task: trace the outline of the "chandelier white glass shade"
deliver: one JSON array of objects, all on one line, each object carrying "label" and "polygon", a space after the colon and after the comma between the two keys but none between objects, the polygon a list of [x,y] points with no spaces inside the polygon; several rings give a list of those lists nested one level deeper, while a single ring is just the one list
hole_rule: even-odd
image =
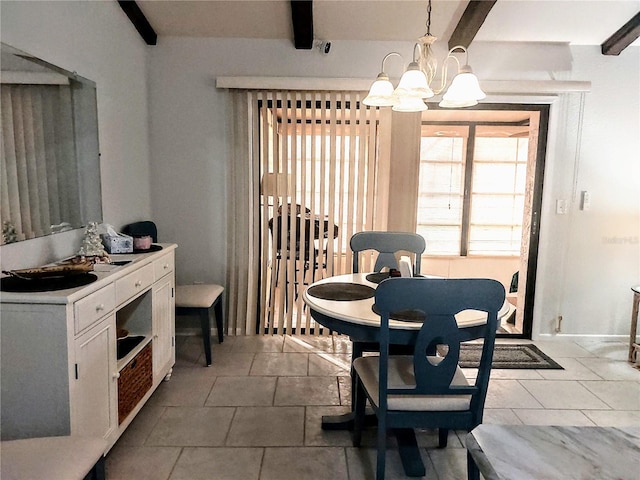
[{"label": "chandelier white glass shade", "polygon": [[[396,52],[392,52],[384,57],[382,64],[382,71],[372,85],[368,94],[363,101],[364,105],[381,107],[392,106],[394,111],[412,112],[427,110],[424,100],[435,96],[446,90],[438,106],[446,108],[461,108],[475,105],[487,96],[480,87],[477,77],[473,73],[467,61],[462,67],[456,55],[457,51],[462,51],[467,58],[468,54],[466,47],[458,46],[451,48],[443,63],[441,79],[441,85],[437,88],[431,87],[436,68],[437,62],[433,59],[430,47],[433,37],[429,37],[429,44],[414,44],[414,60],[409,64],[395,89],[384,70],[386,61],[389,56],[396,55],[402,57]],[[447,90],[448,64],[450,60],[455,61],[459,70]],[[415,58],[416,47],[420,53],[420,64]],[[419,65],[429,65],[429,70],[426,74]]]},{"label": "chandelier white glass shade", "polygon": [[382,63],[382,70],[378,75],[375,82],[373,83],[367,96],[362,102],[364,104],[370,106],[376,106],[380,107],[397,105],[400,101],[398,97],[394,95],[394,87],[385,71],[385,62],[392,56],[399,56],[402,60],[402,56],[396,52],[391,52],[384,57]]}]

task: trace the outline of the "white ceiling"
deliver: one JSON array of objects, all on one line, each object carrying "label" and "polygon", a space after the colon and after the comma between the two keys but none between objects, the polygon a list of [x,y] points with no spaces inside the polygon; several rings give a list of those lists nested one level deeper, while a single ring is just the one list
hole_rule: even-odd
[{"label": "white ceiling", "polygon": [[[640,0],[498,0],[476,36],[474,41],[531,42],[566,42],[578,45],[599,45],[640,11]],[[138,0],[138,4],[159,37],[166,36],[193,36],[280,39],[293,39],[290,0],[211,0],[207,1],[171,0]],[[313,0],[314,36],[319,39],[335,41],[344,40],[377,40],[412,41],[426,32],[427,0]],[[466,7],[468,0],[433,0],[431,33],[443,41],[447,41]],[[639,39],[632,45],[640,45]]]}]

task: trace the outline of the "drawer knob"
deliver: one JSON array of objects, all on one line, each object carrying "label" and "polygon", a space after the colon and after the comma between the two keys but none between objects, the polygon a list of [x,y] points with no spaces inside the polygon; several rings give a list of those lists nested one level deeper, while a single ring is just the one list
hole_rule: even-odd
[{"label": "drawer knob", "polygon": [[143,283],[139,280],[135,282],[135,287],[140,287],[142,284]]},{"label": "drawer knob", "polygon": [[120,374],[119,372],[115,372],[112,376],[113,379],[118,379],[120,378]]},{"label": "drawer knob", "polygon": [[165,264],[163,267],[163,269],[167,270],[168,268],[169,270],[169,264]]},{"label": "drawer knob", "polygon": [[104,304],[98,304],[96,307],[96,312],[99,312],[104,310],[105,309]]}]

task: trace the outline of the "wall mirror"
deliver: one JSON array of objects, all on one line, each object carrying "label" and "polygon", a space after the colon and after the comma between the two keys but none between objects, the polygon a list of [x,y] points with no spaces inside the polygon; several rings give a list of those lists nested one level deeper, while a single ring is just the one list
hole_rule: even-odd
[{"label": "wall mirror", "polygon": [[41,60],[5,44],[0,44],[1,52],[0,64],[1,112],[0,218],[2,226],[2,245],[81,227],[90,221],[102,221],[102,211],[97,117],[96,86],[94,82]]}]

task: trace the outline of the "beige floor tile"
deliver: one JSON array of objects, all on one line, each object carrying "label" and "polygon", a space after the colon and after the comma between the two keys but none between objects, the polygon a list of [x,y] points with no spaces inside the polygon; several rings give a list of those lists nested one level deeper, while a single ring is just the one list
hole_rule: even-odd
[{"label": "beige floor tile", "polygon": [[603,401],[610,407],[617,410],[635,410],[640,411],[640,382],[624,381],[582,381],[581,384]]},{"label": "beige floor tile", "polygon": [[264,449],[260,448],[207,448],[199,447],[195,448],[185,447],[171,475],[170,480],[258,480]]},{"label": "beige floor tile", "polygon": [[487,424],[506,425],[517,425],[522,423],[518,416],[515,414],[513,409],[485,408],[483,416],[483,423]]},{"label": "beige floor tile", "polygon": [[298,353],[256,353],[255,358],[249,375],[280,376],[303,376],[308,374],[308,354]]},{"label": "beige floor tile", "polygon": [[348,336],[341,335],[333,335],[334,352],[335,354],[343,353],[351,355],[352,351],[352,343]]},{"label": "beige floor tile", "polygon": [[304,407],[238,407],[232,423],[226,443],[227,446],[257,446],[261,447],[274,446],[302,446],[304,439]]},{"label": "beige floor tile", "polygon": [[347,479],[347,466],[344,448],[326,447],[307,447],[305,448],[266,448],[263,463],[260,480],[283,480],[287,479],[304,480],[332,480]]},{"label": "beige floor tile", "polygon": [[176,462],[181,451],[181,447],[136,447],[125,445],[116,445],[107,455],[105,463],[105,477],[110,480],[167,480]]},{"label": "beige floor tile", "polygon": [[272,406],[275,392],[277,377],[265,377],[240,376],[236,377],[218,377],[205,404],[207,406]]},{"label": "beige floor tile", "polygon": [[248,375],[254,360],[255,353],[248,353],[224,352],[215,356],[212,360],[212,365],[208,368],[215,376],[231,376]]},{"label": "beige floor tile", "polygon": [[259,352],[283,352],[284,336],[282,335],[277,335],[267,336],[258,335],[254,336],[237,336],[232,347],[232,351],[237,353],[240,352],[248,352],[252,353]]},{"label": "beige floor tile", "polygon": [[[492,369],[491,371],[490,382],[494,379],[543,379],[542,370],[524,369]],[[475,378],[475,376],[469,376],[465,370],[465,376],[468,378]]]},{"label": "beige floor tile", "polygon": [[140,411],[122,435],[118,441],[118,445],[142,446],[157,423],[167,407],[154,405],[148,402]]},{"label": "beige floor tile", "polygon": [[603,379],[606,380],[619,380],[640,381],[640,370],[635,369],[628,361],[620,361],[593,357],[595,358],[579,358],[578,361],[593,371]]},{"label": "beige floor tile", "polygon": [[333,407],[331,406],[310,406],[305,408],[305,446],[352,446],[352,441],[351,432],[346,430],[322,430],[322,417],[326,415],[329,416],[335,416],[344,414],[350,412],[350,408],[342,406]]},{"label": "beige floor tile", "polygon": [[541,408],[542,406],[522,385],[518,380],[508,380],[492,379],[490,381],[487,395],[485,403],[485,408]]},{"label": "beige floor tile", "polygon": [[548,341],[543,340],[534,342],[534,343],[540,350],[553,359],[557,361],[561,358],[572,357],[572,358],[593,357],[595,355],[582,346],[574,342],[547,340]]},{"label": "beige floor tile", "polygon": [[633,426],[640,427],[640,411],[625,411],[603,410],[585,410],[583,413],[589,418],[598,426],[611,426],[616,427]]},{"label": "beige floor tile", "polygon": [[352,395],[351,376],[338,376],[338,383],[340,399],[340,404],[344,406],[351,406],[352,402]]},{"label": "beige floor tile", "polygon": [[152,405],[161,406],[203,406],[212,388],[216,378],[212,370],[205,367],[198,368],[175,368],[170,380],[161,383],[154,394],[150,399],[148,403]]},{"label": "beige floor tile", "polygon": [[592,370],[588,368],[581,362],[573,358],[561,358],[557,361],[563,366],[564,370],[556,370],[550,369],[546,370],[542,369],[537,371],[541,377],[545,379],[562,380],[600,380],[601,378]]},{"label": "beige floor tile", "polygon": [[234,408],[218,407],[168,407],[164,412],[151,432],[145,444],[149,446],[221,446],[224,442],[234,414]]},{"label": "beige floor tile", "polygon": [[274,405],[279,406],[310,405],[340,405],[340,399],[336,377],[326,376],[304,377],[279,377],[277,383],[274,401]]},{"label": "beige floor tile", "polygon": [[438,480],[459,480],[467,478],[467,459],[466,448],[452,448],[448,447],[444,449],[429,449],[428,452],[429,457],[438,475]]},{"label": "beige floor tile", "polygon": [[536,399],[544,408],[551,409],[605,409],[609,406],[601,400],[577,381],[551,380],[522,380],[521,383]]},{"label": "beige floor tile", "polygon": [[606,358],[612,360],[616,360],[623,361],[627,359],[628,353],[628,342],[612,342],[592,341],[586,340],[577,342],[582,347],[589,351],[593,355],[602,358]]},{"label": "beige floor tile", "polygon": [[349,375],[350,365],[350,355],[346,354],[337,354],[311,353],[309,356],[309,368],[308,373],[310,376],[329,375],[337,376],[338,375]]},{"label": "beige floor tile", "polygon": [[286,335],[284,341],[283,352],[311,353],[311,352],[334,353],[334,344],[332,336],[320,336],[306,335],[296,336]]},{"label": "beige floor tile", "polygon": [[[374,448],[352,448],[346,448],[346,453],[349,472],[349,480],[371,480],[376,478],[376,464],[377,450]],[[412,478],[406,476],[397,449],[391,448],[386,451],[386,457],[385,480],[398,480]],[[421,449],[421,457],[427,473],[426,478],[438,478],[434,474],[435,470],[425,450]]]},{"label": "beige floor tile", "polygon": [[[419,446],[427,449],[434,448],[439,448],[439,434],[438,429],[415,429],[416,440]],[[447,447],[458,448],[462,446],[458,432],[453,430],[448,430]],[[461,432],[464,436],[467,432]]]},{"label": "beige floor tile", "polygon": [[176,367],[187,367],[204,366],[205,362],[204,355],[204,350],[202,337],[198,336],[192,336],[176,335]]},{"label": "beige floor tile", "polygon": [[569,426],[594,426],[594,423],[584,414],[578,410],[563,410],[541,409],[515,409],[514,412],[521,420],[524,425],[546,425]]}]

